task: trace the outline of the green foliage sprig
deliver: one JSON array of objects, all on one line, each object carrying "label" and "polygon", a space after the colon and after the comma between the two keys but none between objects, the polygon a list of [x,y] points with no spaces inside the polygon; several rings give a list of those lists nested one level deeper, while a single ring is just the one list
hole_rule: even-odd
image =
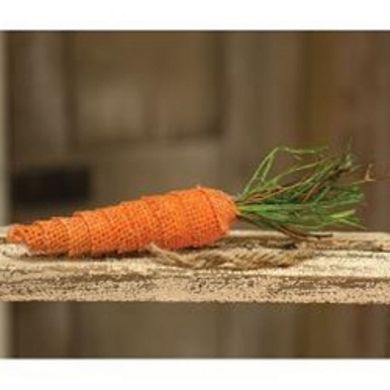
[{"label": "green foliage sprig", "polygon": [[[356,208],[364,201],[364,195],[362,191],[362,184],[373,181],[372,170],[372,165],[364,167],[357,163],[355,158],[349,150],[339,155],[332,154],[328,148],[308,149],[297,149],[286,147],[278,147],[271,151],[263,160],[241,194],[235,199],[240,218],[258,226],[276,229],[296,238],[304,238],[310,235],[319,235],[314,232],[330,227],[335,228],[346,226],[357,228],[363,228],[360,220],[356,213]],[[275,176],[271,176],[271,172],[277,157],[282,154],[289,156],[294,162],[291,167]]]}]

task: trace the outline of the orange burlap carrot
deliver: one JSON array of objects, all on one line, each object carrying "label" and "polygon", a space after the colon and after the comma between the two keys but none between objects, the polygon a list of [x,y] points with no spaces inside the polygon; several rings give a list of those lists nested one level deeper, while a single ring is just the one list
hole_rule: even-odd
[{"label": "orange burlap carrot", "polygon": [[[317,230],[329,226],[358,226],[358,220],[355,214],[355,206],[364,199],[359,184],[372,181],[369,168],[364,174],[363,179],[344,180],[359,171],[349,151],[341,156],[328,155],[324,149],[294,149],[280,146],[266,156],[241,194],[234,198],[219,190],[200,187],[186,190],[170,192],[164,195],[142,197],[138,200],[125,202],[112,206],[89,211],[76,212],[70,217],[54,217],[48,220],[36,221],[29,225],[15,225],[8,230],[7,242],[23,244],[33,253],[58,255],[81,256],[85,255],[98,256],[113,253],[123,253],[146,249],[151,243],[168,250],[208,245],[223,237],[237,218],[245,220],[258,226],[264,226],[276,229],[295,238],[306,238],[310,231]],[[268,177],[276,156],[280,152],[286,152],[294,158],[295,163],[293,167],[274,177]]]},{"label": "orange burlap carrot", "polygon": [[236,207],[230,196],[220,191],[208,188],[197,187],[193,189],[171,192],[164,195],[143,197],[139,200],[124,202],[115,206],[102,208],[90,211],[75,212],[70,218],[55,217],[45,221],[37,221],[30,225],[14,225],[8,232],[8,241],[14,243],[24,243],[32,252],[47,254],[67,254],[71,256],[91,255],[96,256],[114,252],[121,253],[144,249],[152,243],[166,249],[177,249],[187,247],[197,247],[209,244],[225,235],[236,216]]}]

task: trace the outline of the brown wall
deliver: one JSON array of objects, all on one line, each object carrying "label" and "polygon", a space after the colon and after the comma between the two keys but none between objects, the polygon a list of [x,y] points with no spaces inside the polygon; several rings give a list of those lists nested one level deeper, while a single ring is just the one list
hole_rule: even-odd
[{"label": "brown wall", "polygon": [[[366,161],[374,158],[385,166],[390,164],[387,148],[390,120],[390,35],[386,33],[234,33],[81,33],[8,33],[10,92],[11,166],[13,175],[36,169],[86,166],[90,179],[91,194],[85,199],[35,204],[13,203],[13,220],[26,220],[58,213],[67,213],[79,207],[90,207],[132,198],[143,194],[199,184],[218,186],[232,193],[237,193],[264,153],[278,145],[308,146],[327,143],[338,145],[352,136],[355,150]],[[158,304],[138,303],[60,304],[31,303],[12,305],[15,324],[14,355],[21,356],[384,356],[388,353],[387,308],[381,307],[276,305]],[[376,230],[389,228],[388,186],[379,185],[369,191],[367,208],[364,212],[368,227]]]}]

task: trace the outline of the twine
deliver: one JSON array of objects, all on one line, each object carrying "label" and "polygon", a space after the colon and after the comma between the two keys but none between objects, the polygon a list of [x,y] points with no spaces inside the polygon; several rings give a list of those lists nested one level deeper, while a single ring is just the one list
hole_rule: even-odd
[{"label": "twine", "polygon": [[248,248],[238,247],[225,250],[218,248],[202,249],[201,251],[195,250],[188,252],[175,252],[163,249],[154,244],[148,246],[148,251],[152,254],[155,261],[162,265],[169,266],[180,267],[190,269],[215,269],[248,270],[253,269],[277,267],[288,267],[299,263],[304,260],[311,258],[313,255],[313,250],[308,248],[302,243],[296,249],[278,249],[262,247]]}]

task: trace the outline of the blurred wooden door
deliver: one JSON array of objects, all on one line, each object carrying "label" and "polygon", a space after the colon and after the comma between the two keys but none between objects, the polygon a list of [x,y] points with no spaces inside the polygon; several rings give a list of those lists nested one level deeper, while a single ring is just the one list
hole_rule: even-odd
[{"label": "blurred wooden door", "polygon": [[[358,140],[360,154],[367,155],[384,147],[389,119],[385,111],[389,100],[390,54],[389,39],[386,34],[238,33],[81,33],[9,33],[9,44],[11,88],[12,166],[14,175],[44,169],[59,171],[65,167],[85,167],[89,178],[90,192],[86,198],[70,202],[16,203],[13,208],[14,219],[23,220],[71,211],[78,207],[91,207],[133,198],[145,193],[158,192],[200,184],[220,187],[232,193],[238,192],[265,152],[280,144],[306,146],[319,141],[327,143],[337,141],[352,132]],[[14,356],[370,356],[387,355],[387,309],[381,307],[219,304],[85,303],[30,303],[13,305],[14,325]],[[379,213],[370,219],[370,226],[388,227],[387,189],[383,188],[373,194]],[[385,163],[390,160],[384,152],[380,155]],[[359,126],[358,117],[365,120],[365,126]]]}]

